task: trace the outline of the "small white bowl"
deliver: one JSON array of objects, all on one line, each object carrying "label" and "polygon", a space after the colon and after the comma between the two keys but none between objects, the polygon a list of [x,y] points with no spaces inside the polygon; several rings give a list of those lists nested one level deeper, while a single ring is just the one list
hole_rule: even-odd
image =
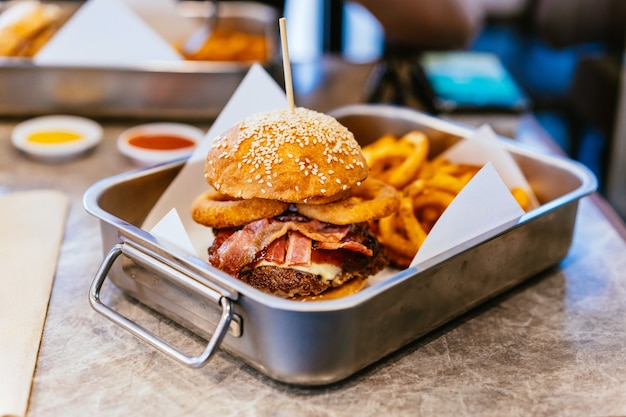
[{"label": "small white bowl", "polygon": [[[48,115],[27,120],[15,126],[12,132],[12,142],[15,147],[28,154],[38,159],[50,161],[59,161],[73,158],[82,154],[94,147],[101,141],[103,130],[99,124],[92,120],[81,117],[68,115]],[[74,134],[80,136],[73,140],[39,141],[33,140],[34,135],[48,133],[52,136],[53,132],[61,132]]]},{"label": "small white bowl", "polygon": [[[171,161],[189,156],[193,151],[198,142],[203,139],[205,132],[199,128],[190,125],[179,123],[148,123],[133,127],[122,132],[118,138],[117,145],[119,151],[140,166],[150,166]],[[181,139],[189,142],[188,146],[158,149],[160,144],[161,145],[168,141],[165,137],[172,137]],[[146,146],[141,146],[135,142],[142,140]]]}]

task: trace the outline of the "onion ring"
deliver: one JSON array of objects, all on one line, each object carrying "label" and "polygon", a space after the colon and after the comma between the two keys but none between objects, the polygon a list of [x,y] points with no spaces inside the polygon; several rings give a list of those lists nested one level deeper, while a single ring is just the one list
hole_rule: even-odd
[{"label": "onion ring", "polygon": [[258,198],[246,199],[235,199],[218,192],[214,189],[209,189],[195,198],[191,205],[191,215],[194,221],[203,225],[214,228],[223,228],[240,226],[254,221],[279,215],[289,208],[289,204],[275,200],[270,200]]},{"label": "onion ring", "polygon": [[352,187],[349,197],[335,202],[321,205],[309,204],[296,204],[296,208],[298,212],[310,218],[329,223],[340,225],[344,225],[363,222],[388,216],[397,210],[400,204],[399,193],[395,188],[379,180],[372,178],[368,178],[359,185]]}]

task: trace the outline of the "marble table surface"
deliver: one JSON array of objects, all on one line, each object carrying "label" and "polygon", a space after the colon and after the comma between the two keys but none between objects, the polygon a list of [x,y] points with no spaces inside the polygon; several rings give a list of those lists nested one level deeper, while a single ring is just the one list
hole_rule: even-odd
[{"label": "marble table surface", "polygon": [[[564,261],[501,296],[398,351],[344,381],[332,385],[314,388],[296,387],[274,381],[220,349],[205,367],[192,370],[172,361],[93,311],[88,302],[89,287],[103,256],[98,220],[85,212],[81,199],[85,190],[97,180],[136,168],[115,149],[115,137],[132,122],[106,121],[104,140],[95,151],[82,158],[61,164],[42,163],[28,158],[10,146],[10,131],[17,120],[1,120],[0,125],[0,193],[31,189],[56,189],[65,192],[72,201],[46,321],[28,411],[28,417],[61,416],[308,416],[312,417],[425,415],[520,416],[626,416],[626,244],[613,223],[589,196],[580,202],[573,243]],[[142,309],[128,300],[125,307],[130,313]]]}]

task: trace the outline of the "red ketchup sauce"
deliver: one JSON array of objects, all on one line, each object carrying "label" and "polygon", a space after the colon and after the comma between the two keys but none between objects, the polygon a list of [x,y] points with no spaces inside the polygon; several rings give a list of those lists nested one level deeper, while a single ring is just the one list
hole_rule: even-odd
[{"label": "red ketchup sauce", "polygon": [[133,146],[150,150],[173,150],[186,148],[195,146],[195,142],[191,140],[181,136],[166,134],[144,134],[131,137],[128,141],[128,143]]}]

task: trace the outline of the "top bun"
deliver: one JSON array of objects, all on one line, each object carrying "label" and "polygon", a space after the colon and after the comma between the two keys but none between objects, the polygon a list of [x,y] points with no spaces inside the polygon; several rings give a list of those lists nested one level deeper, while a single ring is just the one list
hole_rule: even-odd
[{"label": "top bun", "polygon": [[221,193],[237,198],[262,198],[294,203],[321,203],[334,200],[346,195],[350,188],[367,177],[368,168],[360,147],[351,132],[331,116],[300,107],[291,112],[288,108],[258,113],[242,121],[215,139],[208,153],[205,168],[205,177],[208,183]]}]

